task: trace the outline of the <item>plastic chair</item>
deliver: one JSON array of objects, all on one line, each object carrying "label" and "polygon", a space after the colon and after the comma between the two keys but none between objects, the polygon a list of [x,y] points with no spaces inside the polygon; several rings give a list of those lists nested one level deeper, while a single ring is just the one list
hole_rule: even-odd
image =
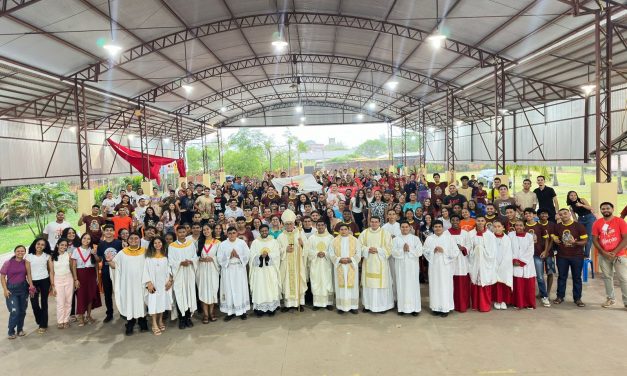
[{"label": "plastic chair", "polygon": [[588,282],[588,268],[590,268],[591,276],[592,279],[594,279],[594,264],[592,260],[593,259],[584,259],[583,270],[583,281],[584,283]]}]

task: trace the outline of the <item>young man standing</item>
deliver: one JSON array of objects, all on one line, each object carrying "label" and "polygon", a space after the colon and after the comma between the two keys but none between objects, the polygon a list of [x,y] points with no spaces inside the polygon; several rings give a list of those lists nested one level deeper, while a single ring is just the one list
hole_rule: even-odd
[{"label": "young man standing", "polygon": [[454,309],[453,276],[454,267],[453,263],[460,253],[458,248],[448,231],[445,231],[442,221],[436,219],[433,223],[434,234],[430,235],[426,240],[423,249],[423,253],[429,264],[429,295],[430,307],[434,315],[442,317],[448,316],[448,313]]},{"label": "young man standing", "polygon": [[544,263],[544,269],[546,273],[546,289],[547,297],[549,297],[553,286],[554,275],[557,273],[555,261],[555,253],[556,245],[553,241],[551,234],[555,233],[555,223],[548,220],[550,215],[546,209],[540,209],[536,212],[539,219],[538,222],[542,227],[548,236],[548,245],[545,253],[540,255]]},{"label": "young man standing", "polygon": [[237,205],[237,200],[235,199],[231,199],[230,198],[228,207],[225,209],[224,214],[226,219],[232,218],[243,217],[244,215],[243,210],[239,207]]},{"label": "young man standing", "polygon": [[534,253],[533,257],[537,284],[543,306],[550,307],[549,295],[544,277],[544,261],[549,250],[549,234],[546,227],[535,221],[536,213],[534,209],[529,207],[524,210],[525,224],[525,230],[533,237]]},{"label": "young man standing", "polygon": [[451,227],[448,231],[459,250],[458,255],[453,263],[454,304],[455,310],[462,313],[467,311],[470,306],[470,296],[471,282],[469,274],[468,261],[468,251],[471,247],[471,240],[467,231],[461,229],[460,224],[460,217],[456,215],[450,216]]},{"label": "young man standing", "polygon": [[106,316],[102,323],[109,323],[113,318],[113,284],[110,275],[110,271],[107,259],[108,255],[112,258],[124,248],[121,241],[115,238],[115,230],[113,225],[108,224],[103,227],[103,235],[97,248],[97,257],[103,261],[101,273],[102,275],[102,282],[106,311]]},{"label": "young man standing", "polygon": [[411,233],[412,228],[406,221],[402,221],[400,225],[401,235],[393,239],[392,252],[394,259],[394,264],[396,280],[396,284],[397,308],[400,315],[407,313],[417,317],[421,310],[421,300],[419,278],[419,270],[420,268],[419,259],[422,254],[422,244],[419,238]]},{"label": "young man standing", "polygon": [[491,230],[493,230],[492,226],[495,221],[504,221],[504,219],[496,213],[496,209],[494,205],[495,204],[490,203],[486,205],[486,216],[485,214],[486,225],[488,230],[494,232]]},{"label": "young man standing", "polygon": [[113,196],[113,194],[111,191],[107,191],[105,199],[102,202],[103,216],[109,221],[114,215],[114,210],[116,205],[117,205],[116,201]]},{"label": "young man standing", "polygon": [[448,188],[449,188],[449,195],[445,196],[443,200],[443,207],[452,210],[454,205],[458,204],[465,208],[467,204],[466,199],[463,195],[458,193],[457,188],[454,184],[450,184]]},{"label": "young man standing", "polygon": [[54,249],[58,240],[59,240],[64,229],[72,226],[69,223],[65,221],[65,213],[62,209],[56,212],[56,221],[48,223],[43,230],[43,238],[49,242],[51,249]]},{"label": "young man standing", "polygon": [[433,176],[434,181],[432,182],[428,182],[428,186],[431,191],[431,198],[432,202],[435,202],[437,198],[443,199],[446,187],[448,186],[448,182],[441,182],[440,179],[440,174],[438,173],[434,173]]},{"label": "young man standing", "polygon": [[585,227],[581,224],[573,221],[570,210],[566,208],[559,210],[558,214],[561,220],[555,227],[555,232],[552,236],[553,240],[558,246],[557,262],[558,274],[558,282],[557,297],[553,303],[560,304],[564,301],[569,268],[571,272],[573,283],[573,296],[575,303],[579,308],[585,306],[581,299],[582,295],[582,273],[584,257],[584,248],[587,241],[587,232]]},{"label": "young man standing", "polygon": [[243,320],[247,319],[247,312],[250,308],[250,303],[248,281],[246,266],[249,262],[250,252],[249,248],[246,243],[237,237],[237,230],[233,227],[229,227],[227,230],[228,239],[220,243],[217,255],[219,263],[221,267],[220,292],[220,310],[226,314],[225,321],[229,321],[237,315]]},{"label": "young man standing", "polygon": [[358,314],[359,298],[359,265],[361,258],[361,245],[358,239],[351,235],[347,224],[340,227],[340,235],[334,238],[329,249],[329,255],[334,267],[334,271],[333,276],[336,307],[339,314],[349,311],[354,314]]},{"label": "young man standing", "polygon": [[99,215],[100,209],[99,205],[92,205],[91,211],[90,215],[82,214],[78,221],[78,226],[82,226],[84,224],[86,227],[86,232],[90,234],[93,243],[98,244],[102,236],[102,227],[105,223],[104,218]]},{"label": "young man standing", "polygon": [[211,194],[211,190],[206,186],[203,191],[203,195],[199,196],[195,201],[195,208],[197,213],[200,213],[203,224],[207,223],[208,220],[214,216],[214,200]]},{"label": "young man standing", "polygon": [[535,193],[530,189],[532,184],[530,179],[523,179],[523,189],[515,194],[515,197],[518,208],[524,210],[528,208],[536,209],[537,205],[537,197]]},{"label": "young man standing", "polygon": [[460,180],[461,180],[462,186],[458,188],[458,190],[459,194],[460,194],[466,198],[466,202],[472,200],[473,194],[473,187],[469,186],[469,180],[468,176],[462,176]]},{"label": "young man standing", "polygon": [[492,186],[489,190],[487,194],[487,198],[488,202],[495,202],[493,201],[499,198],[499,188],[501,185],[501,179],[498,177],[494,177]]},{"label": "young man standing", "polygon": [[603,275],[607,299],[601,307],[608,308],[615,304],[615,297],[613,279],[615,271],[619,280],[622,294],[623,304],[627,309],[627,224],[623,219],[613,216],[614,205],[608,202],[605,202],[600,205],[600,210],[603,217],[597,220],[593,226],[593,242],[601,257],[599,259],[599,265]]},{"label": "young man standing", "polygon": [[309,276],[313,298],[313,310],[317,310],[320,308],[332,309],[333,303],[333,266],[329,254],[333,237],[327,230],[326,225],[323,220],[316,223],[316,233],[307,239],[305,248],[307,252]]},{"label": "young man standing", "polygon": [[553,188],[549,187],[545,185],[545,177],[541,175],[537,177],[537,181],[538,187],[533,191],[536,195],[538,203],[538,208],[547,210],[549,214],[549,221],[556,223],[558,218],[557,211],[559,211],[559,205],[556,194]]},{"label": "young man standing", "polygon": [[362,232],[358,239],[362,246],[362,255],[363,259],[361,284],[362,284],[363,299],[364,311],[380,312],[383,313],[393,308],[394,304],[393,283],[388,259],[391,254],[391,235],[380,227],[380,218],[375,216],[370,218],[370,227]]},{"label": "young man standing", "polygon": [[512,205],[516,210],[517,206],[516,199],[509,197],[509,191],[507,185],[502,184],[499,188],[499,198],[494,200],[493,203],[498,213],[502,216],[506,216],[506,209]]},{"label": "young man standing", "polygon": [[269,229],[267,225],[262,225],[259,229],[260,237],[253,241],[250,250],[249,272],[250,276],[250,286],[253,309],[256,315],[261,318],[266,312],[269,316],[273,316],[275,312],[280,306],[281,293],[280,284],[280,266],[281,254],[278,242],[273,238],[269,236]]},{"label": "young man standing", "polygon": [[198,265],[197,249],[195,243],[191,240],[186,240],[187,232],[184,226],[179,226],[176,231],[177,240],[169,245],[168,250],[168,259],[174,278],[173,289],[179,321],[179,329],[183,329],[194,326],[191,318],[192,313],[197,309],[195,271]]}]

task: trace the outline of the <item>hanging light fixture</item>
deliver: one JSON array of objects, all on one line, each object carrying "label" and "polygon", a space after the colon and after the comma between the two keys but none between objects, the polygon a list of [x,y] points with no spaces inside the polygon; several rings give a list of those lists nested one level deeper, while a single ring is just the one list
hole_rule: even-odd
[{"label": "hanging light fixture", "polygon": [[289,44],[286,39],[282,30],[282,25],[284,28],[284,25],[280,24],[278,25],[278,29],[277,31],[273,33],[272,40],[271,44],[276,50],[281,51],[286,48]]},{"label": "hanging light fixture", "polygon": [[111,4],[110,0],[108,0],[109,19],[110,23],[110,28],[111,42],[107,43],[102,46],[107,52],[111,57],[115,57],[123,50],[122,46],[118,45],[115,43],[115,39],[113,33],[113,21],[111,9]]},{"label": "hanging light fixture", "polygon": [[360,113],[358,114],[357,115],[357,119],[360,121],[364,119],[364,114]]},{"label": "hanging light fixture", "polygon": [[302,113],[303,111],[303,107],[301,105],[297,105],[294,109],[296,113]]},{"label": "hanging light fixture", "polygon": [[222,113],[225,113],[227,110],[228,109],[224,106],[223,105],[220,109],[221,114]]},{"label": "hanging light fixture", "polygon": [[436,28],[435,32],[428,36],[426,39],[434,49],[438,49],[442,47],[447,37],[441,32],[440,27],[441,20],[439,17],[439,0],[436,0]]},{"label": "hanging light fixture", "polygon": [[434,127],[429,127],[428,130],[430,133],[434,133],[435,130]]},{"label": "hanging light fixture", "polygon": [[369,110],[374,111],[376,108],[376,103],[374,102],[370,102],[368,105]]},{"label": "hanging light fixture", "polygon": [[499,113],[504,116],[509,114],[509,110],[502,108],[504,109],[499,109]]},{"label": "hanging light fixture", "polygon": [[307,119],[306,118],[305,116],[301,116],[300,119],[301,122],[303,122]]},{"label": "hanging light fixture", "polygon": [[247,119],[244,117],[240,119],[240,121],[242,124],[246,123]]},{"label": "hanging light fixture", "polygon": [[456,120],[455,123],[456,126],[459,126],[463,125],[463,121],[461,120]]},{"label": "hanging light fixture", "polygon": [[389,81],[386,82],[385,86],[390,90],[394,91],[397,87],[399,83],[395,78],[396,77],[392,77]]},{"label": "hanging light fixture", "polygon": [[586,85],[582,85],[581,88],[583,92],[584,96],[586,96],[586,97],[590,95],[595,91],[596,87],[596,85],[592,84],[584,84]]}]

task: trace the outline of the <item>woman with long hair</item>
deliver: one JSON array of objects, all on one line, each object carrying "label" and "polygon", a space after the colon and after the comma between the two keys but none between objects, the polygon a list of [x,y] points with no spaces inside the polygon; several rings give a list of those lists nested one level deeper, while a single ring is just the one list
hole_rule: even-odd
[{"label": "woman with long hair", "polygon": [[122,243],[123,248],[124,248],[129,246],[128,239],[130,235],[130,234],[129,230],[125,228],[121,228],[118,232],[118,238]]},{"label": "woman with long hair", "polygon": [[579,197],[576,191],[568,191],[566,203],[570,210],[574,219],[585,226],[588,237],[584,252],[584,256],[589,259],[590,255],[590,252],[592,244],[592,228],[596,218],[592,211],[593,211],[593,207],[589,204],[587,200]]},{"label": "woman with long hair", "polygon": [[30,263],[25,259],[26,251],[26,246],[19,245],[14,248],[14,255],[10,259],[6,260],[0,269],[0,280],[9,313],[8,326],[8,339],[13,340],[18,336],[22,337],[26,335],[23,329],[28,302],[29,292],[34,291],[35,287],[33,286],[31,278]]},{"label": "woman with long hair", "polygon": [[166,233],[173,232],[176,225],[180,219],[180,215],[178,210],[176,204],[170,203],[167,208],[162,215],[161,220],[164,224],[164,230]]},{"label": "woman with long hair", "polygon": [[382,219],[385,218],[385,214],[387,211],[388,204],[385,203],[382,199],[383,196],[380,190],[374,191],[374,197],[372,201],[369,205],[369,213],[368,224],[372,217],[378,217]]},{"label": "woman with long hair", "polygon": [[145,254],[145,259],[143,277],[142,282],[146,285],[145,303],[152,320],[152,330],[154,335],[160,335],[166,328],[163,318],[163,313],[172,309],[173,300],[172,295],[172,287],[173,281],[167,257],[167,248],[165,240],[160,237],[155,237],[149,244],[148,248]]},{"label": "woman with long hair", "polygon": [[81,245],[77,248],[75,248],[71,257],[72,261],[72,270],[74,281],[74,286],[77,292],[77,305],[76,312],[78,315],[79,327],[83,326],[87,323],[96,323],[91,314],[91,310],[101,306],[100,294],[98,289],[96,268],[97,264],[96,251],[92,244],[91,237],[87,232],[80,237]]},{"label": "woman with long hair", "polygon": [[160,219],[155,210],[154,207],[147,207],[146,209],[143,224],[144,222],[144,228],[151,227],[156,227],[160,220]]},{"label": "woman with long hair", "polygon": [[68,240],[62,237],[56,244],[51,257],[53,264],[50,275],[53,294],[56,298],[57,328],[61,329],[70,328],[69,320],[74,298],[74,290],[70,254],[68,251]]},{"label": "woman with long hair", "polygon": [[368,205],[364,190],[360,188],[350,200],[349,207],[352,213],[354,219],[356,223],[359,228],[360,232],[364,229],[364,214],[367,209]]},{"label": "woman with long hair", "polygon": [[441,216],[437,219],[443,222],[443,226],[445,230],[447,230],[451,228],[450,215],[450,213],[448,209],[446,208],[442,208],[441,211]]},{"label": "woman with long hair", "polygon": [[251,231],[253,235],[254,239],[256,239],[260,237],[260,233],[259,230],[262,224],[262,220],[257,217],[254,217],[252,221],[252,227]]},{"label": "woman with long hair", "polygon": [[303,193],[298,196],[298,200],[297,211],[300,215],[304,215],[305,209],[305,205],[307,204],[311,204],[311,202],[309,198],[306,194]]},{"label": "woman with long hair", "polygon": [[77,232],[74,228],[70,227],[68,227],[63,230],[61,234],[61,238],[64,238],[68,240],[68,251],[72,251],[74,247],[75,248],[76,248],[80,246],[80,237],[79,237]]},{"label": "woman with long hair", "polygon": [[218,224],[214,227],[213,232],[213,237],[218,240],[223,241],[226,237],[224,233],[222,225]]},{"label": "woman with long hair", "polygon": [[180,219],[181,223],[191,223],[194,212],[194,203],[195,201],[193,195],[193,191],[191,188],[187,188],[184,195],[177,201],[177,207],[179,211],[180,215]]},{"label": "woman with long hair", "polygon": [[34,294],[32,294],[30,299],[33,312],[38,328],[37,332],[42,335],[47,331],[48,325],[48,299],[51,287],[50,275],[52,268],[51,250],[50,245],[46,239],[40,238],[36,238],[31,244],[29,248],[28,253],[25,258],[30,264],[32,282],[36,289]]},{"label": "woman with long hair", "polygon": [[217,320],[214,310],[215,306],[218,302],[218,291],[219,285],[220,267],[217,260],[217,251],[220,243],[221,242],[213,237],[213,229],[208,225],[202,226],[202,232],[198,241],[197,254],[199,258],[198,268],[196,272],[196,281],[198,288],[198,299],[200,300],[203,314],[202,323],[207,324],[211,321]]},{"label": "woman with long hair", "polygon": [[327,225],[327,230],[332,234],[337,224],[341,222],[338,218],[335,217],[335,213],[333,209],[331,208],[327,208],[325,212],[324,220],[326,225]]}]

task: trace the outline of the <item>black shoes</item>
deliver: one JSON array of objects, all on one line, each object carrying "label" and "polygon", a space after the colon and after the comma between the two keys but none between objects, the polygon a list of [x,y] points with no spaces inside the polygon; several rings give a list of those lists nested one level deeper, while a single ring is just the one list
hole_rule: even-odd
[{"label": "black shoes", "polygon": [[337,312],[337,313],[341,315],[345,313],[344,311],[338,309]]},{"label": "black shoes", "polygon": [[258,317],[262,317],[264,314],[265,313],[259,310],[254,310],[255,315]]},{"label": "black shoes", "polygon": [[268,312],[268,315],[271,317],[275,315],[276,311],[276,309],[273,311]]},{"label": "black shoes", "polygon": [[133,333],[134,328],[135,324],[135,320],[128,320],[126,324],[125,325],[126,328],[125,333],[126,336],[131,336]]},{"label": "black shoes", "polygon": [[333,310],[333,306],[332,305],[328,305],[327,307],[326,305],[326,309],[329,311],[332,311]]},{"label": "black shoes", "polygon": [[182,318],[179,319],[179,322],[178,326],[180,330],[181,328],[181,330],[186,328],[186,320]]},{"label": "black shoes", "polygon": [[227,315],[226,317],[225,315],[224,321],[228,321],[227,322],[232,320],[235,316],[233,315]]},{"label": "black shoes", "polygon": [[305,308],[304,310],[304,306],[300,306],[299,309],[300,312],[304,312]]},{"label": "black shoes", "polygon": [[282,307],[281,310],[281,312],[287,312],[291,309],[288,307]]},{"label": "black shoes", "polygon": [[358,314],[358,310],[357,309],[353,309],[349,311],[353,314]]},{"label": "black shoes", "polygon": [[113,320],[113,316],[111,315],[107,315],[103,321],[103,323],[108,323],[112,321]]},{"label": "black shoes", "polygon": [[186,317],[185,320],[185,326],[189,328],[193,327],[194,325],[192,321],[191,317]]},{"label": "black shoes", "polygon": [[239,317],[241,318],[239,319],[243,320],[247,320],[247,314],[245,313]]},{"label": "black shoes", "polygon": [[412,312],[411,315],[415,317],[419,316],[419,312]]},{"label": "black shoes", "polygon": [[149,331],[148,326],[147,320],[145,318],[141,318],[137,320],[140,328],[140,332],[147,332]]},{"label": "black shoes", "polygon": [[321,308],[319,307],[315,306],[311,309],[313,309],[313,311],[317,311]]}]

